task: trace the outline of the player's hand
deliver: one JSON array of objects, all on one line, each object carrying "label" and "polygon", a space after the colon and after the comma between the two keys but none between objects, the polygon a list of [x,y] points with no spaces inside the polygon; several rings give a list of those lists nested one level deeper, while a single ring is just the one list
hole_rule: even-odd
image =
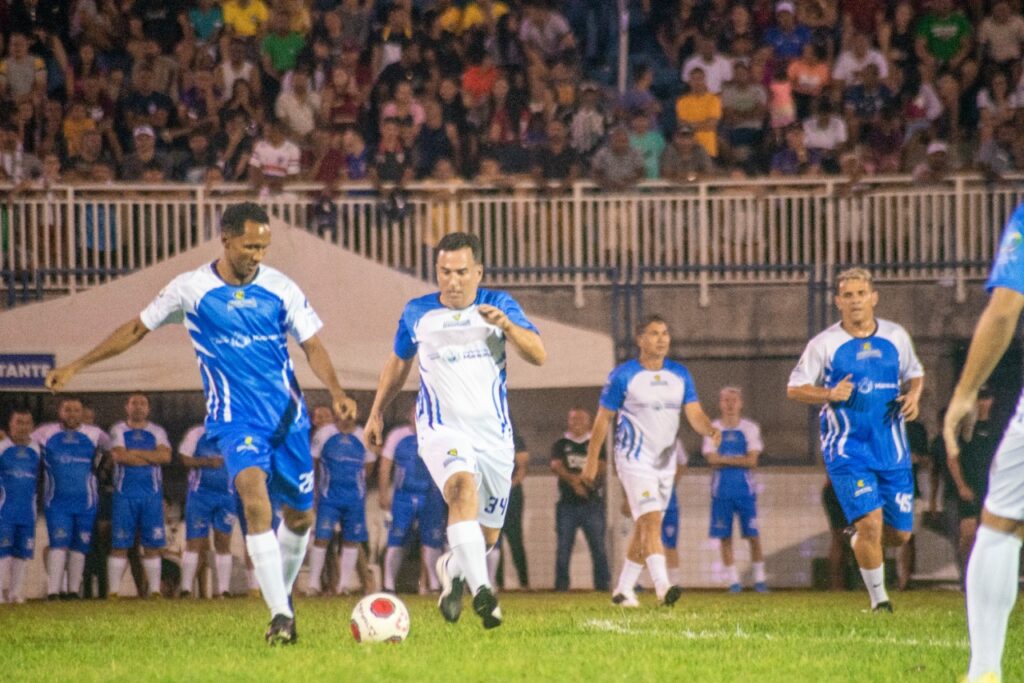
[{"label": "player's hand", "polygon": [[968,502],[973,502],[976,498],[976,496],[972,489],[965,485],[958,488],[958,494],[961,500]]},{"label": "player's hand", "polygon": [[477,310],[486,322],[497,327],[503,331],[507,331],[511,322],[502,310],[493,306],[485,304],[477,305]]},{"label": "player's hand", "polygon": [[962,396],[956,391],[947,409],[943,424],[943,437],[947,457],[950,461],[958,459],[960,454],[960,445],[958,437],[962,424],[966,418],[974,412],[976,400],[976,393],[969,396]]},{"label": "player's hand", "polygon": [[708,436],[712,441],[715,448],[717,449],[721,446],[722,435],[721,431],[717,428],[712,427],[712,433]]},{"label": "player's hand", "polygon": [[582,484],[590,488],[594,487],[598,472],[598,462],[596,459],[592,461],[588,459],[579,476]]},{"label": "player's hand", "polygon": [[77,372],[78,368],[73,365],[66,365],[54,369],[48,372],[44,382],[46,387],[53,393],[59,393],[67,384]]},{"label": "player's hand", "polygon": [[345,394],[333,398],[332,406],[334,414],[337,418],[342,420],[349,419],[356,419],[358,412],[358,407],[354,399]]},{"label": "player's hand", "polygon": [[901,394],[896,398],[896,402],[900,404],[900,412],[906,421],[913,421],[919,416],[919,396],[915,394]]},{"label": "player's hand", "polygon": [[364,429],[364,433],[368,442],[371,446],[379,448],[383,446],[383,421],[379,413],[375,412],[371,412],[367,419]]},{"label": "player's hand", "polygon": [[828,398],[828,402],[837,402],[839,403],[847,401],[853,393],[854,385],[852,381],[853,374],[849,374],[836,385],[829,390]]}]

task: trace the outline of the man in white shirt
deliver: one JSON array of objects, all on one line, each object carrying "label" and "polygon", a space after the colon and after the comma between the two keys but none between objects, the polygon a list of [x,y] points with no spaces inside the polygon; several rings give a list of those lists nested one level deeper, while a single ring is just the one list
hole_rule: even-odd
[{"label": "man in white shirt", "polygon": [[681,77],[684,82],[688,82],[690,72],[698,67],[704,70],[708,90],[716,95],[721,93],[724,85],[733,78],[733,66],[731,61],[726,57],[716,52],[714,39],[707,36],[700,36],[697,41],[697,47],[696,54],[687,59],[682,68]]},{"label": "man in white shirt", "polygon": [[277,117],[296,139],[306,139],[317,126],[317,117],[321,104],[320,96],[310,89],[309,74],[302,70],[296,70],[292,73],[291,88],[283,90],[278,97],[275,104],[275,113]]},{"label": "man in white shirt", "polygon": [[869,64],[874,64],[878,69],[879,76],[884,82],[888,77],[889,73],[888,64],[883,56],[879,51],[872,48],[868,36],[859,32],[851,37],[850,49],[843,51],[837,59],[832,74],[833,80],[840,82],[842,87],[861,83],[861,71]]}]

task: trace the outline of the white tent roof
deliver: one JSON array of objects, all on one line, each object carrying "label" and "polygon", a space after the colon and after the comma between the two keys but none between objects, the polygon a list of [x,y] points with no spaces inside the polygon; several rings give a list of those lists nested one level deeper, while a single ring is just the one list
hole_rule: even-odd
[{"label": "white tent roof", "polygon": [[[266,261],[296,280],[326,325],[319,335],[329,350],[344,388],[374,390],[381,367],[391,349],[395,328],[405,302],[433,290],[428,284],[352,254],[303,231],[274,220],[273,242]],[[216,240],[136,273],[80,293],[0,313],[0,347],[6,353],[55,353],[58,366],[70,361],[92,348],[118,325],[137,316],[162,287],[176,275],[216,259],[222,248]],[[191,344],[183,326],[164,326],[125,353],[84,370],[67,388],[72,391],[161,391],[202,389]],[[549,360],[539,369],[509,353],[509,388],[540,388],[602,386],[615,358],[610,336],[531,315],[544,338]],[[321,387],[292,340],[297,375],[303,387]]]}]

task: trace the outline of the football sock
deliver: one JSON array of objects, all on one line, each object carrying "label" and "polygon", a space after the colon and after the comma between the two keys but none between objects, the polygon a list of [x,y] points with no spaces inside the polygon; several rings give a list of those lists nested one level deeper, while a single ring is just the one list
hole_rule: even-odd
[{"label": "football sock", "polygon": [[233,563],[233,558],[231,553],[215,554],[215,563],[217,575],[218,594],[222,595],[230,591],[230,586],[231,574]]},{"label": "football sock", "polygon": [[48,555],[48,594],[56,594],[61,592],[61,588],[64,575],[67,555],[67,549],[63,548],[50,548]]},{"label": "football sock", "polygon": [[388,546],[385,555],[383,585],[384,590],[393,592],[395,589],[395,578],[404,558],[404,549],[401,547],[392,547]]},{"label": "football sock", "polygon": [[273,531],[268,531],[258,534],[251,534],[246,537],[246,545],[253,564],[253,569],[260,589],[272,616],[283,614],[289,617],[295,616],[289,605],[288,592],[285,585],[280,547],[277,539]]},{"label": "football sock", "polygon": [[143,558],[142,562],[148,585],[148,590],[150,595],[161,593],[161,565],[162,559],[160,556],[148,557]]},{"label": "football sock", "polygon": [[883,602],[887,602],[889,600],[885,586],[884,575],[884,564],[874,569],[867,569],[861,568],[860,572],[869,593],[872,608]]},{"label": "football sock", "polygon": [[85,563],[85,554],[75,551],[70,551],[67,560],[68,588],[68,592],[76,595],[80,593],[83,578]]},{"label": "football sock", "polygon": [[422,546],[423,560],[427,574],[428,588],[432,591],[436,591],[440,590],[440,582],[437,575],[436,566],[437,561],[442,553],[442,548],[432,548],[428,546]]},{"label": "football sock", "polygon": [[448,538],[455,559],[462,576],[466,579],[473,596],[481,586],[491,586],[488,578],[487,563],[485,556],[486,546],[481,527],[477,521],[470,520],[456,523],[447,527]]},{"label": "football sock", "polygon": [[663,554],[655,553],[648,556],[645,561],[655,589],[656,594],[659,599],[663,598],[670,585],[667,574],[666,559]]},{"label": "football sock", "polygon": [[11,567],[12,557],[6,557],[0,558],[0,602],[3,602],[3,590],[6,585],[8,599],[10,599],[11,592],[10,587],[10,579],[9,581]]},{"label": "football sock", "polygon": [[308,529],[302,534],[297,534],[291,530],[284,524],[279,524],[277,531],[277,537],[280,549],[279,551],[282,559],[283,575],[286,593],[291,593],[305,556],[310,534]]},{"label": "football sock", "polygon": [[121,581],[128,563],[127,557],[124,557],[112,555],[108,557],[108,592],[112,595],[120,595]]},{"label": "football sock", "polygon": [[182,556],[181,591],[194,592],[194,582],[199,560],[198,552],[185,550]]},{"label": "football sock", "polygon": [[967,612],[971,651],[968,680],[975,680],[988,673],[995,674],[997,680],[1001,680],[1001,663],[1006,637],[1008,619],[1017,599],[1020,554],[1023,541],[1015,535],[994,530],[982,525],[978,530],[967,568],[966,591]]},{"label": "football sock", "polygon": [[723,570],[727,585],[731,586],[740,582],[738,570],[735,564],[730,565],[724,565]]},{"label": "football sock", "polygon": [[340,568],[337,588],[339,593],[344,591],[351,581],[351,579],[356,572],[356,568],[359,552],[359,548],[354,546],[352,547],[343,546],[341,551]]},{"label": "football sock", "polygon": [[635,587],[643,570],[644,565],[636,563],[626,558],[622,567],[618,583],[615,590],[615,594],[633,595],[635,591]]},{"label": "football sock", "polygon": [[321,577],[326,559],[327,548],[314,544],[309,549],[310,558],[308,587],[310,591],[320,592],[322,585]]},{"label": "football sock", "polygon": [[488,576],[491,585],[497,585],[496,577],[498,566],[501,560],[501,548],[496,545],[487,549],[486,553]]},{"label": "football sock", "polygon": [[755,583],[764,583],[766,580],[766,575],[765,564],[762,560],[758,562],[752,562],[752,567],[753,579]]},{"label": "football sock", "polygon": [[10,569],[10,581],[8,591],[8,600],[19,601],[23,599],[23,587],[27,564],[25,560],[18,558],[12,558]]}]

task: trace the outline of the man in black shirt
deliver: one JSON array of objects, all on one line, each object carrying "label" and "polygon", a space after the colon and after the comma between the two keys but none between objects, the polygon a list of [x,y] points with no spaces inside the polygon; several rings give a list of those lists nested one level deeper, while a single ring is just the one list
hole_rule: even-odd
[{"label": "man in black shirt", "polygon": [[554,181],[560,182],[567,186],[577,179],[580,175],[579,155],[569,144],[566,126],[559,119],[554,119],[547,124],[547,143],[537,151],[533,164],[533,176],[538,185],[545,187],[547,183]]},{"label": "man in black shirt", "polygon": [[592,421],[590,413],[582,408],[577,407],[570,410],[567,417],[567,432],[553,445],[550,464],[558,479],[560,498],[556,507],[556,520],[557,542],[555,591],[569,590],[569,565],[577,529],[582,529],[592,556],[594,589],[608,592],[611,578],[605,546],[606,523],[603,486],[606,456],[603,447],[600,453],[599,470],[592,489],[581,480],[580,474],[586,461]]}]

